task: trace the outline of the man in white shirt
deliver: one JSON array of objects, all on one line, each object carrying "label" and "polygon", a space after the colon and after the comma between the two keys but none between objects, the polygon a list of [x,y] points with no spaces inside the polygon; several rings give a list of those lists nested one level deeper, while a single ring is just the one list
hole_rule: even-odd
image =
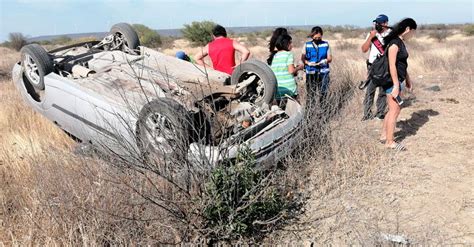
[{"label": "man in white shirt", "polygon": [[[389,34],[391,30],[388,26],[388,17],[383,14],[379,14],[373,22],[374,29],[370,31],[361,47],[362,52],[366,53],[369,50],[369,54],[367,62],[367,68],[369,69],[371,65],[377,57],[378,55],[383,54],[384,50],[383,44],[383,38]],[[379,86],[379,92],[376,104],[377,111],[374,117],[371,110],[374,100],[376,88],[378,87],[371,83],[370,78],[367,81],[366,88],[367,86],[364,102],[364,115],[362,119],[363,121],[375,118],[380,120],[384,118],[386,109],[386,95],[384,90]]]}]

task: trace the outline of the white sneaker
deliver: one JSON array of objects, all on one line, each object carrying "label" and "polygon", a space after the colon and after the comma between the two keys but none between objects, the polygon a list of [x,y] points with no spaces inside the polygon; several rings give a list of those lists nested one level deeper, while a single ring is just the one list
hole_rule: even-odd
[{"label": "white sneaker", "polygon": [[377,116],[373,118],[377,121],[383,121],[384,119],[380,117]]}]

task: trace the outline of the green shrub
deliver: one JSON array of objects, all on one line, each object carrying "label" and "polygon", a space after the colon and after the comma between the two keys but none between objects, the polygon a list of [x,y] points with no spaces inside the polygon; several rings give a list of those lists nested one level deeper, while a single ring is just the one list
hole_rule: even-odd
[{"label": "green shrub", "polygon": [[243,236],[256,236],[259,231],[276,223],[287,206],[282,196],[275,187],[275,180],[272,173],[261,171],[255,167],[256,163],[255,158],[251,151],[247,146],[240,149],[236,159],[233,163],[229,161],[217,167],[212,173],[210,177],[210,181],[205,185],[205,206],[203,214],[207,222],[207,227],[212,234],[214,238],[223,239],[234,239]]},{"label": "green shrub", "polygon": [[196,21],[189,24],[185,24],[183,29],[181,31],[183,34],[184,38],[190,41],[195,46],[203,46],[210,42],[212,39],[212,30],[216,24],[217,23],[215,23],[211,21],[207,21],[197,22]]},{"label": "green shrub", "polygon": [[9,36],[9,41],[8,43],[9,47],[10,47],[18,51],[24,46],[27,44],[27,41],[25,36],[21,33],[10,33]]},{"label": "green shrub", "polygon": [[470,24],[472,25],[468,25],[464,27],[464,33],[469,36],[473,36],[474,34],[474,24]]},{"label": "green shrub", "polygon": [[162,45],[162,41],[161,37],[158,33],[158,32],[144,25],[140,24],[133,24],[133,26],[139,37],[140,43],[141,45],[146,46],[152,48],[156,48]]}]

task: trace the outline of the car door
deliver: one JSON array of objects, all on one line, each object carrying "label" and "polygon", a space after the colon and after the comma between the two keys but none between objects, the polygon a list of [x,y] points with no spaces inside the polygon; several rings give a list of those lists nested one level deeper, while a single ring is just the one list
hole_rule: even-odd
[{"label": "car door", "polygon": [[93,93],[89,92],[87,94],[76,97],[76,110],[78,118],[81,120],[80,128],[79,132],[85,141],[89,142],[107,151],[111,151],[117,154],[124,154],[128,155],[130,151],[135,152],[136,148],[135,133],[135,121],[132,115],[120,106],[101,97]]}]

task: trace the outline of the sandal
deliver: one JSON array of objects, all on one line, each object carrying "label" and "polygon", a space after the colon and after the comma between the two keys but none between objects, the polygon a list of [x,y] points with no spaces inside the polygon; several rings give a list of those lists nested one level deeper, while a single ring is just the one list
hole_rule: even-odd
[{"label": "sandal", "polygon": [[394,142],[394,143],[386,148],[398,151],[407,151],[406,147],[402,144],[397,142]]}]

